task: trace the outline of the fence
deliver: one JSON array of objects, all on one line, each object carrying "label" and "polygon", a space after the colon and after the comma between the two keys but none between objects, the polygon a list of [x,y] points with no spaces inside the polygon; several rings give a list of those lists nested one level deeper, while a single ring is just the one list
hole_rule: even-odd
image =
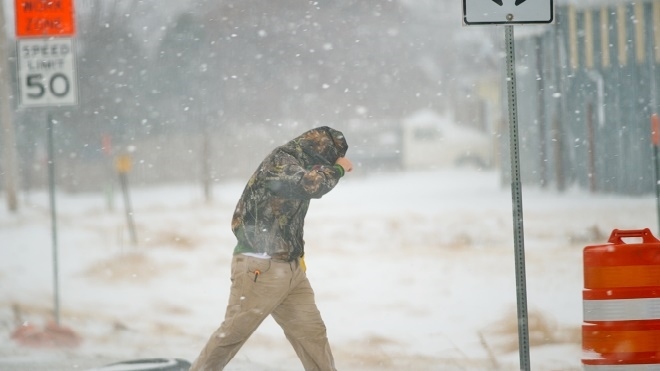
[{"label": "fence", "polygon": [[[660,1],[614,2],[601,0],[586,2],[584,6],[561,3],[555,9],[556,24],[528,29],[518,28],[523,32],[517,32],[516,50],[521,166],[522,179],[525,183],[556,187],[559,191],[572,186],[592,191],[635,195],[653,192],[655,181],[650,119],[652,114],[660,110]],[[502,143],[502,149],[508,149],[508,143]],[[509,135],[501,135],[504,142]],[[509,158],[505,150],[502,158]]]}]

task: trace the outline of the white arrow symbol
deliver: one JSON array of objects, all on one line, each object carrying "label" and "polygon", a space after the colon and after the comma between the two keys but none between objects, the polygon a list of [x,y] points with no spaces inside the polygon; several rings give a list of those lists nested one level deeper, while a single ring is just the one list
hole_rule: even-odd
[{"label": "white arrow symbol", "polygon": [[[503,1],[501,0],[491,0],[495,3],[500,6],[503,6]],[[516,6],[518,6],[527,0],[516,0],[515,3]]]}]

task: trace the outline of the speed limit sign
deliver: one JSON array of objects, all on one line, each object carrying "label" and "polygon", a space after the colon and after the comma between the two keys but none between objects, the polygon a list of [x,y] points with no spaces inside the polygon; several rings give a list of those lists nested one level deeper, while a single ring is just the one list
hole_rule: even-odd
[{"label": "speed limit sign", "polygon": [[55,37],[53,38],[30,38],[17,40],[19,61],[18,67],[20,98],[20,105],[24,107],[35,106],[64,106],[77,104],[77,89],[75,65],[75,55],[71,38]]}]

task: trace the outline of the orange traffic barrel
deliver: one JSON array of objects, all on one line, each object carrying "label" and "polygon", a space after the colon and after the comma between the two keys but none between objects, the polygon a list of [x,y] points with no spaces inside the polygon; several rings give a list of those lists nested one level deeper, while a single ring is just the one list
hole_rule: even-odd
[{"label": "orange traffic barrel", "polygon": [[585,370],[660,370],[660,241],[653,236],[648,228],[639,230],[613,230],[607,244],[585,247],[583,252],[584,274],[582,342],[583,357],[582,362]]}]

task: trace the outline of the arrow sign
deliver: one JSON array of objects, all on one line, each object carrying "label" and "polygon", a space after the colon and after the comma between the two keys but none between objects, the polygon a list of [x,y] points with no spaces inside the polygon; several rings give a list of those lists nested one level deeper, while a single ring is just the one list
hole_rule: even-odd
[{"label": "arrow sign", "polygon": [[[502,1],[503,0],[491,0],[497,4],[497,5],[502,6],[504,5]],[[517,6],[523,3],[526,0],[516,0],[515,3],[516,7]]]},{"label": "arrow sign", "polygon": [[465,25],[496,24],[518,24],[549,23],[553,23],[553,10],[554,12],[553,0],[463,0],[463,20]]}]

